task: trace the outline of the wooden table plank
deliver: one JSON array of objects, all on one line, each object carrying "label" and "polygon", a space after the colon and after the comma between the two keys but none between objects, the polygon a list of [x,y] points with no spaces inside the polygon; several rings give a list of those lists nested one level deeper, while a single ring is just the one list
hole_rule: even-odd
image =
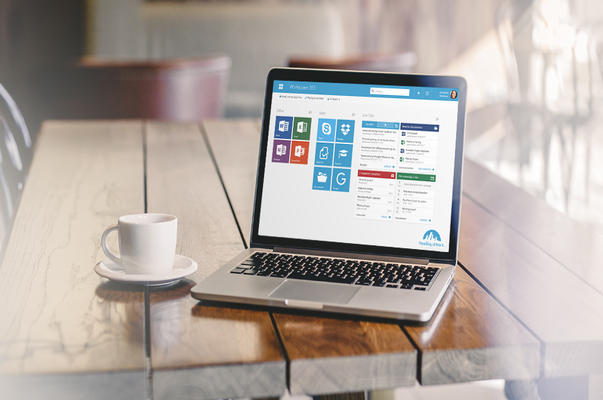
[{"label": "wooden table plank", "polygon": [[0,272],[0,376],[0,398],[139,398],[145,394],[145,359],[143,339],[144,298],[141,289],[111,283],[95,274],[94,265],[105,258],[100,245],[101,234],[108,225],[115,223],[119,215],[144,211],[142,131],[140,122],[51,122],[45,123],[38,139],[36,152]]},{"label": "wooden table plank", "polygon": [[[603,236],[589,227],[573,220],[566,215],[556,210],[545,202],[504,180],[473,161],[466,160],[464,178],[465,195],[487,210],[517,232],[527,240],[533,243],[585,282],[603,294]],[[500,193],[506,194],[501,197]]]},{"label": "wooden table plank", "polygon": [[268,313],[262,312],[203,306],[189,296],[193,284],[207,276],[242,250],[243,245],[225,194],[198,126],[190,124],[165,124],[153,123],[147,125],[147,197],[148,211],[171,213],[179,217],[177,253],[196,259],[200,268],[189,280],[170,290],[152,291],[150,304],[151,336],[151,360],[155,398],[195,398],[266,397],[282,395],[285,391],[286,362],[282,354]]},{"label": "wooden table plank", "polygon": [[463,200],[459,261],[512,313],[542,342],[543,373],[545,377],[576,376],[603,373],[603,296],[538,247],[466,196]]},{"label": "wooden table plank", "polygon": [[[396,324],[378,324],[348,320],[321,318],[309,318],[297,315],[274,314],[274,317],[289,359],[289,388],[292,394],[322,394],[347,392],[359,390],[374,390],[413,385],[416,378],[416,351]],[[250,120],[205,122],[204,127],[228,194],[247,241],[249,242],[260,136],[258,123]],[[341,336],[335,341],[342,344],[336,354],[329,351],[336,348],[334,343],[330,348],[321,345],[333,339],[333,331]],[[301,349],[314,349],[311,357],[304,357]],[[290,327],[295,327],[306,334],[297,334]],[[384,354],[383,348],[391,349],[391,354]],[[390,342],[388,347],[376,346]]]},{"label": "wooden table plank", "polygon": [[[486,326],[491,323],[498,327],[503,326],[508,327],[509,333],[488,338],[486,343],[473,336],[465,336],[457,343],[452,342],[445,336],[435,336],[425,341],[416,341],[426,353],[429,363],[424,362],[420,364],[422,379],[425,384],[435,384],[494,378],[538,377],[539,343],[492,298],[474,282],[457,279],[453,299],[445,310],[447,318],[452,315],[455,324],[460,330],[464,324],[478,324],[479,328],[487,332]],[[248,172],[257,170],[257,160],[243,154],[257,148],[260,140],[258,128],[240,121],[235,123],[223,121],[205,125],[209,140],[221,172],[224,184],[230,197],[239,199],[240,206],[233,205],[239,221],[244,221],[246,216],[239,217],[239,211],[247,212],[242,204],[247,203],[249,208],[253,202],[253,190],[249,191],[250,181],[255,182],[255,175]],[[284,345],[290,358],[289,348],[304,347],[303,338],[294,337]],[[515,363],[509,362],[502,366],[497,365],[502,360],[510,360],[503,355],[505,350],[520,358]],[[445,362],[454,358],[464,360],[466,373],[459,372],[458,365]],[[326,352],[323,357],[318,356],[313,360],[316,364],[315,370],[324,369],[323,360],[331,356]],[[291,390],[296,381],[304,382],[305,375],[295,376],[292,371],[290,375]],[[474,298],[486,303],[485,309],[476,308]],[[429,331],[429,327],[413,330],[420,338],[422,333]],[[294,317],[299,319],[300,326],[313,325],[301,317]],[[487,351],[488,343],[499,345],[500,349]],[[323,319],[332,323],[345,325],[346,321]],[[342,357],[339,369],[346,370],[346,360]],[[340,341],[347,343],[357,338],[351,337]],[[489,320],[484,319],[483,311],[488,313]],[[382,334],[381,330],[375,328],[376,335]],[[399,382],[406,382],[398,375]],[[243,232],[250,234],[250,228]],[[279,332],[283,333],[279,323]],[[241,162],[233,163],[233,159]],[[346,332],[342,325],[341,331]]]},{"label": "wooden table plank", "polygon": [[414,385],[416,378],[416,351],[397,324],[367,322],[348,319],[335,319],[275,313],[274,318],[280,334],[290,362],[290,378],[289,387],[292,394],[302,394],[313,395],[368,390],[375,390]]},{"label": "wooden table plank", "polygon": [[261,124],[256,120],[243,119],[239,120],[213,120],[204,121],[202,128],[206,132],[213,154],[217,161],[232,205],[246,242],[249,243],[250,238],[257,171]]},{"label": "wooden table plank", "polygon": [[[462,382],[490,379],[534,380],[540,376],[540,342],[477,284],[461,267],[457,267],[455,277],[443,300],[431,321],[425,326],[405,326],[404,328],[420,350],[419,380],[423,385]],[[462,218],[471,218],[465,213]]]}]

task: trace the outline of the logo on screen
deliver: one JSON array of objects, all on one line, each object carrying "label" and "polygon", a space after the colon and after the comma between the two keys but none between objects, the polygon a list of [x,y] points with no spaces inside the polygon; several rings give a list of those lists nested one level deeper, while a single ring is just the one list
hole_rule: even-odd
[{"label": "logo on screen", "polygon": [[428,230],[423,236],[422,240],[419,241],[419,244],[423,246],[434,247],[444,247],[444,243],[443,245],[440,234],[435,230]]}]

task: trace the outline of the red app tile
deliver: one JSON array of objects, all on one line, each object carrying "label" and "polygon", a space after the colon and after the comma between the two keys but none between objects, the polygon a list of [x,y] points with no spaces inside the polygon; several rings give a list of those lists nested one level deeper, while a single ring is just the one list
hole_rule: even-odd
[{"label": "red app tile", "polygon": [[309,141],[292,141],[290,163],[308,164],[309,145]]}]

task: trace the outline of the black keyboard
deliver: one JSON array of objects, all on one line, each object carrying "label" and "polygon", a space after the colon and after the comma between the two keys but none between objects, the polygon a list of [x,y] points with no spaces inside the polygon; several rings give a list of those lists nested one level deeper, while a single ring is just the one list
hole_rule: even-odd
[{"label": "black keyboard", "polygon": [[374,286],[404,289],[426,290],[438,271],[438,268],[413,265],[355,260],[317,257],[285,254],[256,252],[230,272],[234,274],[240,274],[295,279],[351,284],[365,286]]}]

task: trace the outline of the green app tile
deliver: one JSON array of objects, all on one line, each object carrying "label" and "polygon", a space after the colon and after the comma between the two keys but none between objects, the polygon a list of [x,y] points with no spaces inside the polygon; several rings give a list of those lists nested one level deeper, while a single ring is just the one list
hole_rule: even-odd
[{"label": "green app tile", "polygon": [[312,118],[296,117],[295,116],[293,126],[293,139],[302,140],[310,140],[311,124]]}]

